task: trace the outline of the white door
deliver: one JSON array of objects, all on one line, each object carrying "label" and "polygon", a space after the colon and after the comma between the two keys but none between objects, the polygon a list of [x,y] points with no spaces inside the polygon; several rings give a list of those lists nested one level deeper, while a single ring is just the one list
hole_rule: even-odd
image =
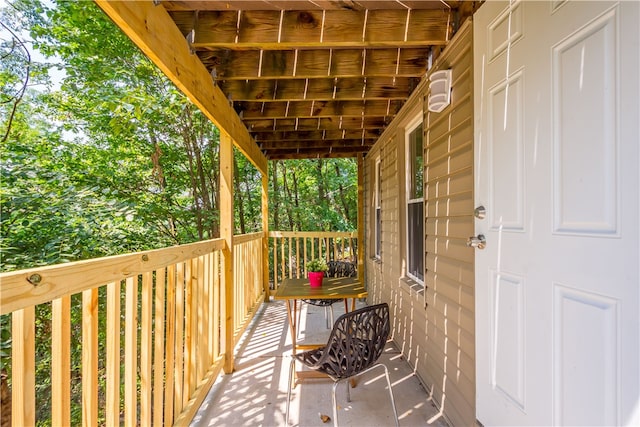
[{"label": "white door", "polygon": [[476,249],[476,331],[477,419],[486,425],[640,425],[640,330],[639,321],[640,289],[639,210],[640,117],[639,100],[640,3],[635,1],[607,2],[535,1],[489,2],[484,3],[474,16],[475,188],[476,204],[486,207],[486,218],[475,220],[476,233],[486,236],[486,249]]}]

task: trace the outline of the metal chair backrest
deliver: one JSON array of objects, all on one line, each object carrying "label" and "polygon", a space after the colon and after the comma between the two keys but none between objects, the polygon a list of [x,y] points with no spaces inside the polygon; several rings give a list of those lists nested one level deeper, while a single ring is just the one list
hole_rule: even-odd
[{"label": "metal chair backrest", "polygon": [[313,369],[326,373],[335,381],[353,376],[364,371],[375,364],[383,352],[390,332],[389,309],[388,304],[384,303],[376,305],[368,306],[343,315],[335,322],[326,346],[322,348],[322,353],[319,358],[316,353],[314,360],[300,360]]},{"label": "metal chair backrest", "polygon": [[357,276],[357,270],[355,264],[347,261],[338,261],[332,260],[327,263],[328,266],[327,277],[353,277]]}]

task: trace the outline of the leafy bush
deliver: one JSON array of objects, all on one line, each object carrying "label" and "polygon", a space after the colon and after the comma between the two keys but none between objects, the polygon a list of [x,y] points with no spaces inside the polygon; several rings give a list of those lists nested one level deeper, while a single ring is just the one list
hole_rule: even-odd
[{"label": "leafy bush", "polygon": [[322,258],[319,258],[308,261],[306,265],[307,269],[307,271],[312,272],[324,272],[328,270],[328,267],[326,261]]}]

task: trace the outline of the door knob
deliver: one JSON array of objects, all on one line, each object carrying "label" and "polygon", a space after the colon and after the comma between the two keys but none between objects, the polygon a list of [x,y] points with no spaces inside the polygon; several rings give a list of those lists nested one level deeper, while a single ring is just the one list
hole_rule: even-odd
[{"label": "door knob", "polygon": [[485,218],[486,216],[486,209],[484,206],[480,205],[481,206],[476,207],[474,211],[474,215],[476,218],[481,220]]},{"label": "door knob", "polygon": [[468,238],[466,243],[468,247],[474,247],[480,249],[484,249],[486,245],[486,239],[484,235],[482,234],[477,235],[479,236],[472,236]]}]

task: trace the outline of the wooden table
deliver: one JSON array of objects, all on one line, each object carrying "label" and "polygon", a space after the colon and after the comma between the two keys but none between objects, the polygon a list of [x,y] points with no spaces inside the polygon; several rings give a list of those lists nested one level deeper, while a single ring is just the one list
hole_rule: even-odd
[{"label": "wooden table", "polygon": [[308,278],[285,278],[277,289],[274,299],[286,301],[287,312],[292,340],[292,347],[294,354],[298,350],[303,350],[316,348],[327,343],[298,345],[296,340],[297,336],[297,318],[298,300],[305,299],[352,299],[351,310],[355,309],[355,300],[358,298],[367,298],[367,292],[363,286],[356,277],[350,277],[330,278],[324,277],[321,287],[310,287]]}]

